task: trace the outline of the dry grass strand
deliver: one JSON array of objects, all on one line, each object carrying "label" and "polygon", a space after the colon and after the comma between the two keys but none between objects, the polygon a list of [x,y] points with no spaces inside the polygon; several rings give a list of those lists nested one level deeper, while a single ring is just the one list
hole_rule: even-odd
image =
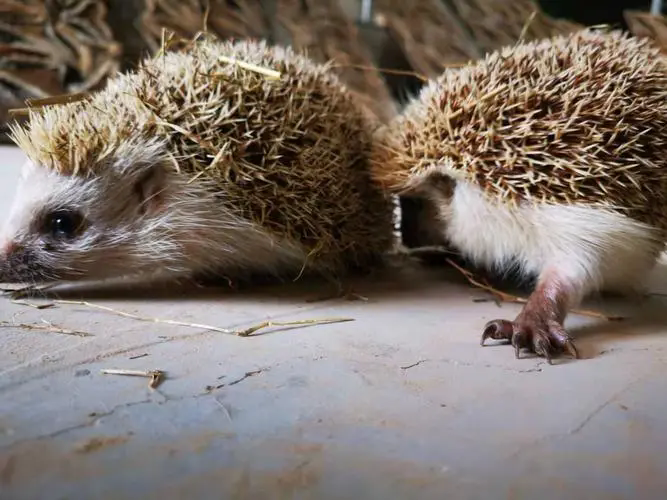
[{"label": "dry grass strand", "polygon": [[[473,273],[457,264],[447,257],[446,261],[449,265],[461,273],[470,284],[474,287],[485,291],[491,294],[498,302],[525,304],[528,299],[501,291],[482,281],[475,277]],[[626,319],[620,316],[610,316],[597,311],[576,308],[569,311],[573,314],[601,319],[608,321],[618,321]]]}]

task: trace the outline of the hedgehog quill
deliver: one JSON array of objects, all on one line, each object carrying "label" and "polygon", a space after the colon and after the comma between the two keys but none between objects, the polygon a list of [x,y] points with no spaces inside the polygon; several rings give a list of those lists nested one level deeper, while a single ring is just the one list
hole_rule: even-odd
[{"label": "hedgehog quill", "polygon": [[[96,280],[132,276],[163,279],[220,276],[235,280],[258,275],[291,280],[310,272],[336,280],[346,273],[375,266],[393,243],[392,201],[371,182],[369,162],[375,118],[356,102],[351,92],[324,66],[288,49],[251,41],[225,42],[204,36],[184,51],[172,51],[144,61],[137,70],[111,78],[103,89],[84,100],[31,110],[27,124],[13,127],[12,138],[28,157],[0,242],[0,282],[38,282]],[[249,68],[265,68],[272,77]]]},{"label": "hedgehog quill", "polygon": [[631,290],[651,270],[666,244],[667,218],[667,62],[650,43],[615,31],[583,30],[570,35],[519,44],[491,53],[483,60],[460,69],[450,70],[428,84],[402,114],[376,134],[378,143],[373,162],[374,177],[390,191],[420,196],[437,206],[440,218],[437,229],[453,247],[475,264],[505,273],[516,269],[527,278],[536,278],[535,288],[515,320],[499,319],[486,323],[481,339],[510,340],[519,358],[520,349],[528,349],[548,359],[566,352],[577,358],[577,350],[564,324],[567,315],[587,294],[602,290],[625,292]]}]

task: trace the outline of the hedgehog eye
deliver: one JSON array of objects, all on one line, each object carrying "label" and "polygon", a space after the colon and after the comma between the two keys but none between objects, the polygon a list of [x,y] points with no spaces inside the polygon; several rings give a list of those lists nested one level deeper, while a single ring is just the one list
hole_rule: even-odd
[{"label": "hedgehog eye", "polygon": [[61,240],[66,239],[70,239],[76,236],[83,226],[83,217],[78,212],[66,210],[58,210],[47,215],[45,223],[45,231],[55,239]]}]

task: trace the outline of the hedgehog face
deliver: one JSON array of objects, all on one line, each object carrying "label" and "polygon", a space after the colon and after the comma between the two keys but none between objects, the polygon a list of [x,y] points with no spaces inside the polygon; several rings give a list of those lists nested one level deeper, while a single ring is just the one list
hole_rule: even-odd
[{"label": "hedgehog face", "polygon": [[139,169],[131,175],[124,171],[121,180],[118,175],[92,176],[88,177],[64,175],[28,161],[24,166],[12,207],[0,240],[0,282],[47,282],[57,280],[106,279],[144,270],[149,252],[141,249],[145,242],[144,235],[152,227],[159,226],[155,212],[159,204],[160,169],[154,168]]}]

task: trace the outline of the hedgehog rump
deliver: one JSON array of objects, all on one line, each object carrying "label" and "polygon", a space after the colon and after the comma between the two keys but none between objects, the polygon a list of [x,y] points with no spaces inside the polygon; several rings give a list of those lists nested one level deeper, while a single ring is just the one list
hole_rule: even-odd
[{"label": "hedgehog rump", "polygon": [[373,177],[391,191],[415,190],[435,172],[476,184],[490,197],[510,204],[532,202],[562,204],[602,205],[658,226],[667,228],[667,159],[663,152],[667,139],[667,67],[658,50],[645,41],[617,32],[583,30],[570,35],[519,44],[491,53],[483,60],[463,68],[449,70],[428,85],[395,121],[378,133],[378,142],[373,158]]}]

